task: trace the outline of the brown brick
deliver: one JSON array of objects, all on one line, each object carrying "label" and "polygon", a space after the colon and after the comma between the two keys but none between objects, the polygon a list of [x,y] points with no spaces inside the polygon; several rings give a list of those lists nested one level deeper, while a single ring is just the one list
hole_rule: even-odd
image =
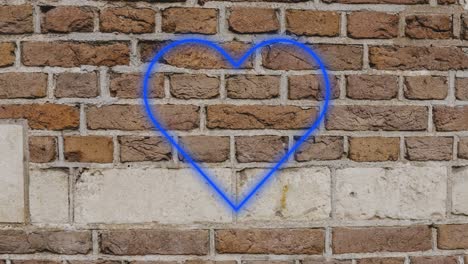
[{"label": "brown brick", "polygon": [[453,4],[457,3],[457,0],[439,0],[436,2],[440,5],[446,5]]},{"label": "brown brick", "polygon": [[212,34],[216,34],[218,21],[217,19],[218,15],[218,11],[216,9],[206,8],[196,8],[172,7],[166,9],[162,11],[162,29],[164,32],[175,33],[189,33]]},{"label": "brown brick", "polygon": [[133,264],[177,264],[180,262],[174,261],[131,261],[128,263]]},{"label": "brown brick", "polygon": [[272,9],[262,8],[242,8],[234,8],[230,9],[230,14],[228,20],[229,29],[234,32],[239,33],[262,33],[277,32],[279,29],[279,23],[277,15],[276,10]]},{"label": "brown brick", "polygon": [[382,130],[387,131],[419,131],[427,129],[428,111],[427,107],[423,106],[386,106],[352,105],[335,105],[329,112],[326,122],[326,127],[328,130],[365,131],[365,130],[376,131]]},{"label": "brown brick", "polygon": [[[110,93],[112,97],[123,98],[141,98],[143,89],[143,83],[142,85],[143,76],[140,74],[118,73],[112,73],[110,76]],[[160,98],[164,97],[164,74],[157,74],[152,76],[150,83],[149,92],[149,98]]]},{"label": "brown brick", "polygon": [[468,224],[459,224],[457,225],[441,225],[437,227],[438,231],[438,249],[468,249]]},{"label": "brown brick", "polygon": [[462,22],[461,20],[462,24],[461,35],[462,39],[468,39],[468,15],[463,15],[462,18]]},{"label": "brown brick", "polygon": [[394,257],[396,258],[373,258],[359,259],[357,260],[357,264],[404,264],[405,262],[405,258],[400,258]]},{"label": "brown brick", "polygon": [[406,4],[410,5],[421,4],[428,4],[430,0],[322,0],[326,3],[332,3],[353,4]]},{"label": "brown brick", "polygon": [[120,230],[106,231],[101,234],[101,252],[105,254],[120,255],[150,255],[154,254],[173,255],[207,255],[209,247],[209,234],[208,230],[171,230],[167,229],[155,230],[143,230]]},{"label": "brown brick", "polygon": [[181,99],[207,99],[214,98],[219,96],[220,86],[220,82],[218,77],[211,77],[206,75],[200,74],[174,74],[169,77],[170,83],[170,92],[173,97]]},{"label": "brown brick", "polygon": [[286,10],[286,28],[287,32],[292,33],[297,35],[312,36],[331,37],[338,36],[340,31],[340,14],[336,12],[318,11],[312,10]]},{"label": "brown brick", "polygon": [[237,264],[237,261],[233,260],[218,261],[208,260],[188,260],[183,263],[185,264]]},{"label": "brown brick", "polygon": [[448,39],[452,38],[452,19],[451,15],[442,15],[411,15],[406,17],[406,25],[405,32],[406,36],[411,38],[418,39]]},{"label": "brown brick", "polygon": [[410,252],[432,250],[432,243],[431,241],[432,233],[430,228],[426,226],[411,226],[409,227],[379,227],[357,228],[334,228],[332,235],[332,249],[335,254],[352,253],[394,252]]},{"label": "brown brick", "polygon": [[65,160],[71,162],[80,162],[103,163],[111,163],[113,160],[113,141],[111,137],[97,136],[69,136],[64,138],[64,152]]},{"label": "brown brick", "polygon": [[414,46],[407,46],[403,47],[399,46],[373,46],[369,48],[369,59],[371,67],[382,70],[437,70],[460,70],[468,68],[468,54],[464,53],[461,48],[453,46],[448,47]]},{"label": "brown brick", "polygon": [[464,138],[460,138],[458,145],[458,157],[464,159],[468,159],[468,137],[462,137]]},{"label": "brown brick", "polygon": [[89,73],[62,73],[57,76],[56,81],[55,96],[58,98],[70,97],[73,98],[87,98],[98,97],[99,93],[98,75],[94,71]]},{"label": "brown brick", "polygon": [[91,7],[62,6],[42,6],[41,9],[42,13],[42,17],[41,28],[42,33],[58,33],[81,32],[92,32],[94,28],[94,13],[97,11]]},{"label": "brown brick", "polygon": [[33,129],[61,130],[68,129],[75,129],[79,127],[79,108],[75,106],[52,104],[24,104],[22,105],[0,105],[0,119],[27,119],[30,128]]},{"label": "brown brick", "polygon": [[456,85],[456,92],[455,94],[457,99],[459,100],[468,101],[468,78],[458,78],[457,77],[455,87]]},{"label": "brown brick", "polygon": [[153,161],[168,161],[172,159],[172,152],[170,144],[162,137],[152,137],[130,136],[119,136],[120,152],[120,160],[123,162],[130,162]]},{"label": "brown brick", "polygon": [[300,263],[305,264],[350,264],[353,262],[350,260],[339,260],[333,259],[315,258],[313,259],[305,259]]},{"label": "brown brick", "polygon": [[0,67],[4,67],[11,66],[14,64],[15,60],[15,49],[16,47],[14,43],[10,43],[4,42],[5,43],[0,43]]},{"label": "brown brick", "polygon": [[[240,263],[245,264],[293,264],[295,263],[294,260],[287,261],[283,261],[277,260],[278,261],[268,260],[246,260],[248,261],[243,261]],[[304,263],[303,261],[302,263]]]},{"label": "brown brick", "polygon": [[100,16],[100,30],[103,32],[110,32],[133,33],[137,34],[146,33],[151,33],[155,31],[155,11],[151,9],[147,8],[136,8],[125,6],[126,7],[107,8],[101,11]]},{"label": "brown brick", "polygon": [[121,264],[121,261],[113,260],[101,260],[97,259],[99,260],[67,260],[67,263],[70,264]]},{"label": "brown brick", "polygon": [[29,145],[30,161],[36,163],[45,163],[55,161],[57,156],[57,143],[55,137],[42,136],[40,137],[29,137]]},{"label": "brown brick", "polygon": [[412,264],[458,264],[458,257],[454,256],[421,256],[419,257],[410,257],[410,260]]},{"label": "brown brick", "polygon": [[398,160],[399,155],[400,151],[400,138],[370,137],[353,137],[349,139],[349,158],[354,161],[361,162],[395,161]]},{"label": "brown brick", "polygon": [[79,42],[69,41],[67,42],[26,42],[22,44],[22,63],[27,66],[47,66],[70,67],[76,67],[82,65],[111,66],[120,65],[129,65],[129,50],[128,43],[124,42]]},{"label": "brown brick", "polygon": [[[324,100],[324,95],[325,87],[323,77],[322,75],[293,75],[288,77],[288,98],[292,100],[310,99],[315,100]],[[330,75],[327,77],[329,78],[331,93],[331,99],[335,99],[339,97],[340,93],[339,81],[336,76]]]},{"label": "brown brick", "polygon": [[0,7],[0,34],[16,34],[33,33],[33,10],[32,6],[28,5],[4,5]]},{"label": "brown brick", "polygon": [[244,254],[317,254],[322,254],[325,247],[325,235],[324,230],[320,229],[228,229],[226,230],[215,230],[215,245],[217,253],[233,254],[237,253]]},{"label": "brown brick", "polygon": [[[314,137],[307,140],[298,149],[295,154],[295,159],[300,162],[308,161],[313,160],[333,160],[340,159],[342,156],[344,151],[343,142],[343,137],[325,136],[321,136],[317,137]],[[296,138],[297,141],[300,138]]]},{"label": "brown brick", "polygon": [[351,75],[346,77],[347,84],[346,89],[347,93],[347,97],[354,99],[384,100],[393,99],[398,95],[398,76],[382,75]]},{"label": "brown brick", "polygon": [[11,262],[14,264],[60,264],[63,262],[61,261],[43,260],[12,260]]},{"label": "brown brick", "polygon": [[269,76],[247,75],[233,75],[226,78],[226,84],[227,97],[235,99],[270,99],[279,97],[280,81],[280,76]]},{"label": "brown brick", "polygon": [[279,136],[240,136],[235,138],[236,158],[239,162],[243,163],[250,162],[273,162],[282,157],[287,150],[288,146],[288,138]]},{"label": "brown brick", "polygon": [[45,97],[47,92],[47,82],[48,78],[47,74],[43,73],[17,73],[12,72],[8,73],[0,73],[0,99],[27,98],[36,98]]},{"label": "brown brick", "polygon": [[[275,70],[304,70],[315,69],[317,68],[316,64],[310,56],[302,50],[287,44],[276,44],[266,47],[262,51],[262,62],[264,67]],[[363,51],[362,47],[353,45],[337,45],[322,44],[311,47],[317,54],[320,54],[322,60],[329,70],[357,70],[362,68],[362,63]]]},{"label": "brown brick", "polygon": [[453,137],[411,137],[405,139],[406,153],[407,159],[412,160],[420,161],[439,160],[452,160],[453,144]]},{"label": "brown brick", "polygon": [[409,99],[426,100],[442,100],[446,98],[448,93],[448,81],[446,77],[434,76],[406,76],[404,82],[404,93],[405,97]]},{"label": "brown brick", "polygon": [[[228,160],[230,156],[230,141],[229,137],[213,136],[187,136],[179,139],[180,143],[184,148],[191,156],[195,161],[198,161],[211,163],[222,162]],[[184,161],[184,158],[179,153],[179,159]]]},{"label": "brown brick", "polygon": [[[360,11],[358,12],[353,12],[347,15],[347,34],[352,38],[363,39],[361,38],[383,39],[394,38],[398,36],[399,15],[395,14],[392,14],[380,12],[364,11]],[[371,23],[367,23],[371,21]]]},{"label": "brown brick", "polygon": [[[86,111],[88,128],[93,130],[98,129],[136,130],[145,130],[152,129],[153,127],[148,119],[146,114],[140,105],[107,105],[102,107],[90,106]],[[158,119],[167,129],[176,130],[191,130],[199,127],[199,107],[192,105],[159,105],[153,107],[153,111],[157,115]]]},{"label": "brown brick", "polygon": [[150,62],[157,53],[158,52],[165,46],[170,42],[168,41],[139,41],[138,46],[139,51],[141,59],[144,62]]},{"label": "brown brick", "polygon": [[317,112],[315,108],[304,109],[296,106],[279,106],[257,105],[209,105],[207,108],[207,127],[212,129],[216,128],[221,129],[299,129],[308,128],[313,121]]},{"label": "brown brick", "polygon": [[92,248],[91,231],[36,231],[28,232],[21,230],[1,230],[0,235],[0,254],[23,254],[44,253],[65,254],[69,255],[78,254],[86,254],[90,252]]},{"label": "brown brick", "polygon": [[435,106],[433,110],[433,118],[435,126],[437,131],[459,131],[468,130],[468,106],[457,106],[453,107],[447,106]]}]

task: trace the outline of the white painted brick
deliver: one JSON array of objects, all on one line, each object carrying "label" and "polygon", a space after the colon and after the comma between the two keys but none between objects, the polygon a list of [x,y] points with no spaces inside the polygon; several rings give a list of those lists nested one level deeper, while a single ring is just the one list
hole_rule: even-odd
[{"label": "white painted brick", "polygon": [[[232,215],[231,211],[197,174],[192,169],[171,169],[151,168],[143,169],[128,168],[126,169],[114,169],[90,170],[83,173],[76,183],[75,202],[75,221],[79,223],[140,223],[149,222],[172,223],[208,222],[228,222],[232,220]],[[209,169],[229,194],[231,190],[232,174],[230,169]]]},{"label": "white painted brick", "polygon": [[34,170],[30,172],[30,187],[29,191],[30,195],[30,203],[31,221],[37,223],[65,223],[69,221],[68,214],[69,205],[68,186],[68,175],[66,171],[60,170]]},{"label": "white painted brick", "polygon": [[24,195],[24,170],[24,135],[23,126],[12,124],[0,124],[0,207],[0,222],[25,222],[25,210],[24,206],[25,202]]},{"label": "white painted brick", "polygon": [[337,170],[336,191],[336,216],[341,219],[377,219],[382,218],[405,219],[439,219],[445,217],[446,207],[447,177],[447,168],[438,166],[419,167],[410,165],[394,168],[349,168]]},{"label": "white painted brick", "polygon": [[[239,219],[244,221],[253,220],[323,220],[330,217],[331,209],[331,181],[330,170],[325,167],[318,167],[314,168],[300,168],[286,169],[282,170],[277,174],[256,194],[239,215]],[[253,184],[257,183],[266,172],[264,169],[247,169],[239,173],[239,189],[243,191],[241,197],[245,197],[245,193],[252,188]]]},{"label": "white painted brick", "polygon": [[468,215],[468,167],[464,167],[460,168],[453,168],[452,189],[452,209],[453,213],[458,214],[463,214]]}]

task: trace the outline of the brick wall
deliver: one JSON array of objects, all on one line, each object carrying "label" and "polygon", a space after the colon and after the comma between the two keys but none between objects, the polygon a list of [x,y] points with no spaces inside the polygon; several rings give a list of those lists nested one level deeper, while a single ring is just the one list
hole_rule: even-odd
[{"label": "brick wall", "polygon": [[[241,1],[191,0],[147,1],[63,0],[0,0],[0,179],[0,264],[170,264],[174,263],[273,264],[468,264],[468,12],[459,0],[257,0]],[[325,60],[332,84],[332,108],[317,132],[298,150],[275,178],[238,214],[234,214],[197,176],[178,152],[153,129],[140,105],[141,78],[152,56],[172,40],[193,34],[216,41],[237,57],[256,42],[274,35],[285,35],[308,44]],[[225,191],[240,199],[268,168],[291,147],[318,112],[324,99],[321,73],[299,51],[277,43],[259,50],[238,70],[233,70],[213,51],[191,44],[165,55],[151,82],[150,100],[165,125],[173,132],[175,140],[191,151],[195,159],[210,170]]]}]

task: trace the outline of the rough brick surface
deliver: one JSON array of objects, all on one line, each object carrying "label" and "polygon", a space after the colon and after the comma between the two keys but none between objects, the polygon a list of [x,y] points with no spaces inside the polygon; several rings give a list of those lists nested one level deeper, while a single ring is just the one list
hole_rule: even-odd
[{"label": "rough brick surface", "polygon": [[464,249],[468,248],[468,225],[464,224],[465,225],[444,225],[438,226],[438,248],[443,249]]},{"label": "rough brick surface", "polygon": [[411,137],[405,139],[406,151],[407,158],[410,160],[422,161],[435,160],[452,160],[453,144],[453,138],[449,137]]},{"label": "rough brick surface", "polygon": [[398,76],[384,76],[362,75],[351,75],[346,77],[347,85],[347,97],[354,99],[364,99],[377,100],[392,99],[396,97],[398,93]]},{"label": "rough brick surface", "polygon": [[246,75],[234,75],[226,77],[226,85],[227,97],[235,99],[270,99],[275,98],[279,96],[280,84],[280,76],[268,76]]},{"label": "rough brick surface", "polygon": [[465,202],[468,197],[468,193],[465,191],[468,187],[468,167],[453,167],[452,170],[453,178],[451,186],[452,190],[451,194],[452,196],[452,212],[455,214],[468,215],[468,206],[466,202]]},{"label": "rough brick surface", "polygon": [[359,259],[357,260],[357,264],[403,264],[405,263],[405,259],[403,258],[368,258],[364,259]]},{"label": "rough brick surface", "polygon": [[466,137],[462,137],[464,138],[460,138],[458,145],[458,157],[464,159],[468,159],[468,138]]},{"label": "rough brick surface", "polygon": [[[184,137],[180,139],[180,144],[188,151],[191,156],[195,161],[208,162],[221,162],[225,161],[229,159],[230,151],[230,141],[229,137],[203,136],[190,136],[188,137]],[[180,154],[180,159],[183,159]]]},{"label": "rough brick surface", "polygon": [[29,142],[30,162],[41,163],[51,162],[55,160],[57,156],[57,142],[55,137],[43,136],[45,137],[30,137]]},{"label": "rough brick surface", "polygon": [[219,91],[220,83],[219,78],[205,75],[176,74],[170,76],[170,91],[172,96],[176,98],[183,99],[205,99],[214,98],[219,96]]},{"label": "rough brick surface", "polygon": [[448,93],[448,81],[446,77],[432,76],[409,76],[404,78],[404,96],[409,99],[424,100],[442,100],[446,98]]},{"label": "rough brick surface", "polygon": [[456,92],[455,94],[457,99],[460,100],[468,101],[468,78],[458,78],[457,77],[455,87],[456,85]]},{"label": "rough brick surface", "polygon": [[295,154],[295,159],[301,162],[313,160],[333,160],[340,159],[344,152],[343,137],[320,136],[321,137],[315,137],[304,142],[304,144],[299,148]]},{"label": "rough brick surface", "polygon": [[71,137],[64,137],[64,152],[65,160],[72,162],[88,162],[105,163],[109,163],[113,161],[113,143],[112,138],[108,137],[94,136],[87,136],[83,137],[77,136]]},{"label": "rough brick surface", "polygon": [[406,17],[406,26],[405,33],[407,37],[418,39],[448,39],[452,37],[452,17],[445,15],[413,15]]},{"label": "rough brick surface", "polygon": [[120,159],[122,162],[157,161],[166,161],[170,160],[172,156],[172,152],[171,147],[163,138],[159,137],[149,137],[127,136],[119,137],[120,151]]},{"label": "rough brick surface", "polygon": [[349,159],[360,162],[377,161],[393,161],[398,160],[400,149],[399,150],[400,138],[370,137],[353,137],[349,139]]},{"label": "rough brick surface", "polygon": [[44,33],[58,33],[81,32],[92,32],[94,27],[94,18],[96,10],[90,7],[61,6],[45,6],[41,8],[42,14],[42,18],[41,31]]},{"label": "rough brick surface", "polygon": [[29,5],[22,5],[12,6],[4,5],[0,7],[0,34],[16,34],[33,33],[33,7]]},{"label": "rough brick surface", "polygon": [[0,99],[27,98],[40,98],[46,96],[47,86],[47,74],[41,73],[0,73]]},{"label": "rough brick surface", "polygon": [[4,43],[0,43],[0,67],[5,67],[13,65],[15,61],[15,45],[14,43],[2,42]]},{"label": "rough brick surface", "polygon": [[428,3],[428,0],[324,0],[325,3],[333,3],[354,4],[406,4],[410,5],[419,4],[424,4]]},{"label": "rough brick surface", "polygon": [[155,28],[155,11],[147,8],[140,8],[123,7],[119,8],[108,8],[101,11],[100,16],[100,30],[103,32],[112,32],[133,33],[137,34],[144,33],[149,33],[154,32]]},{"label": "rough brick surface", "polygon": [[[141,81],[143,76],[138,74],[118,73],[112,73],[110,79],[110,93],[112,97],[125,98],[141,98],[142,85]],[[151,81],[149,87],[149,91],[148,98],[159,98],[164,97],[164,76],[160,74],[152,75]]]},{"label": "rough brick surface", "polygon": [[179,33],[190,33],[213,34],[217,33],[217,15],[218,11],[216,9],[198,8],[180,8],[170,8],[163,10],[162,15],[162,28],[164,32]]},{"label": "rough brick surface", "polygon": [[86,98],[90,98],[95,97],[99,95],[99,88],[98,75],[93,72],[89,73],[64,73],[58,75],[56,81],[55,96],[58,98],[71,97]]},{"label": "rough brick surface", "polygon": [[[325,87],[324,83],[323,76],[319,75],[294,75],[289,77],[288,82],[288,98],[292,100],[308,99],[319,100],[323,100],[325,96]],[[339,97],[340,93],[339,82],[336,76],[329,76],[331,95],[331,99],[335,99]]]},{"label": "rough brick surface", "polygon": [[433,112],[433,117],[436,130],[441,131],[459,131],[468,130],[468,106],[459,106],[455,107],[445,106],[435,106]]},{"label": "rough brick surface", "polygon": [[298,35],[312,36],[333,37],[339,35],[340,21],[340,14],[336,12],[312,11],[310,10],[287,10],[286,15],[286,28],[288,32]]},{"label": "rough brick surface", "polygon": [[261,33],[276,32],[279,28],[279,23],[275,9],[255,8],[234,8],[230,10],[228,22],[230,30],[237,33]]},{"label": "rough brick surface", "polygon": [[457,264],[458,262],[458,257],[454,256],[436,256],[432,257],[410,257],[411,263],[418,264]]},{"label": "rough brick surface", "polygon": [[236,157],[239,162],[272,162],[278,160],[282,156],[283,156],[287,148],[287,137],[271,136],[253,136],[251,137],[236,137],[235,140],[236,153]]},{"label": "rough brick surface", "polygon": [[[353,12],[347,15],[347,20],[348,18],[347,31],[348,35],[352,38],[369,38],[384,39],[397,37],[398,31],[399,18],[397,14],[392,14],[379,12],[363,11],[358,12]],[[372,23],[363,23],[363,21],[372,21]]]}]

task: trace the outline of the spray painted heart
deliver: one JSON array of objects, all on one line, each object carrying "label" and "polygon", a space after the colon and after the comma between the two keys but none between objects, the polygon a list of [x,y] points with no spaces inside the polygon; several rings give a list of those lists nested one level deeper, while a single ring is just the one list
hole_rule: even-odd
[{"label": "spray painted heart", "polygon": [[[143,84],[143,98],[145,110],[149,118],[155,127],[178,151],[190,165],[222,199],[234,212],[239,212],[246,204],[287,161],[290,156],[296,151],[319,126],[324,119],[328,109],[331,93],[330,82],[324,64],[317,54],[310,48],[304,44],[288,38],[276,38],[262,41],[252,47],[239,59],[235,59],[220,46],[213,42],[208,40],[196,38],[192,38],[174,41],[160,50],[154,57],[150,63],[144,77]],[[244,198],[237,203],[224,192],[209,173],[198,164],[183,147],[179,145],[159,121],[152,109],[149,101],[150,89],[150,80],[153,71],[157,71],[156,66],[157,62],[168,52],[177,47],[185,44],[192,44],[205,46],[219,52],[228,63],[235,69],[240,68],[251,56],[257,50],[263,47],[275,44],[283,44],[290,45],[303,51],[314,60],[319,67],[324,78],[325,90],[324,100],[318,116],[311,126],[300,138],[259,181],[250,190]]]}]

